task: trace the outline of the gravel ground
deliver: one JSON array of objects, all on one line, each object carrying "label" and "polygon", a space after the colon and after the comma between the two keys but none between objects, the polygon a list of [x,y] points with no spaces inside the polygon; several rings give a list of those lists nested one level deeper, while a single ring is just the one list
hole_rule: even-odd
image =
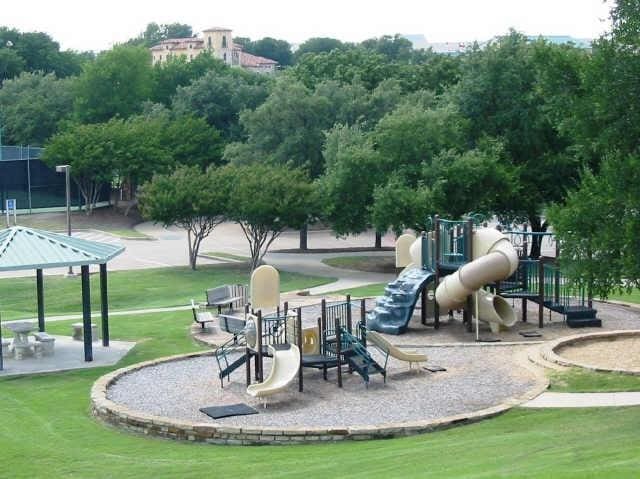
[{"label": "gravel ground", "polygon": [[[232,376],[232,382],[220,389],[215,358],[201,357],[166,363],[141,369],[122,378],[108,390],[108,398],[115,402],[145,413],[178,419],[205,422],[213,420],[199,411],[200,407],[239,403],[245,403],[258,407],[260,414],[227,418],[215,421],[226,425],[241,426],[311,426],[322,427],[371,426],[386,423],[438,418],[483,409],[500,403],[505,399],[521,395],[536,384],[532,374],[513,363],[513,356],[520,347],[502,346],[485,346],[475,348],[453,347],[420,349],[428,354],[430,364],[437,364],[447,368],[446,372],[432,373],[422,370],[409,372],[406,364],[390,360],[387,384],[383,384],[381,377],[374,376],[367,390],[358,374],[343,374],[344,386],[341,390],[337,387],[335,370],[330,370],[328,382],[323,381],[321,372],[305,368],[304,379],[305,393],[298,393],[296,380],[291,384],[288,391],[269,398],[268,409],[262,409],[259,401],[245,394],[244,368],[238,369]],[[266,360],[264,374],[268,374],[270,363]]]},{"label": "gravel ground", "polygon": [[[538,329],[538,305],[528,301],[528,322],[518,321],[510,330],[494,335],[486,324],[480,322],[480,337],[495,337],[505,342],[517,341],[524,342],[546,341],[576,334],[614,330],[640,329],[640,309],[602,302],[594,302],[594,307],[598,312],[596,316],[602,320],[602,328],[568,328],[564,322],[563,316],[556,313],[549,314],[549,310],[544,309],[544,328]],[[409,330],[405,334],[397,336],[387,336],[394,344],[403,345],[423,345],[449,343],[471,343],[475,341],[475,331],[469,334],[461,321],[462,315],[456,313],[453,320],[449,320],[445,314],[441,316],[440,330],[435,330],[429,326],[420,325],[419,310],[410,323]],[[518,331],[532,331],[539,331],[543,337],[525,338]],[[518,318],[521,319],[521,300],[508,301],[512,304]]]},{"label": "gravel ground", "polygon": [[558,350],[557,354],[569,360],[584,364],[610,369],[619,369],[640,370],[640,337],[634,337],[602,338],[591,340],[586,340],[563,347]]}]

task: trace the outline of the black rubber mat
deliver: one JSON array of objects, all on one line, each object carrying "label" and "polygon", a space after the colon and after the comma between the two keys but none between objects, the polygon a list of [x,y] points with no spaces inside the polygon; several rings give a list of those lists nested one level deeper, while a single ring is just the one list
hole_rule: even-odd
[{"label": "black rubber mat", "polygon": [[525,338],[542,337],[542,335],[539,331],[533,330],[531,331],[520,331],[519,334]]},{"label": "black rubber mat", "polygon": [[429,365],[427,366],[423,366],[423,370],[424,369],[431,372],[442,372],[446,371],[446,368],[436,365]]},{"label": "black rubber mat", "polygon": [[201,412],[215,419],[227,417],[245,415],[258,414],[257,410],[246,404],[245,403],[238,404],[200,408]]}]

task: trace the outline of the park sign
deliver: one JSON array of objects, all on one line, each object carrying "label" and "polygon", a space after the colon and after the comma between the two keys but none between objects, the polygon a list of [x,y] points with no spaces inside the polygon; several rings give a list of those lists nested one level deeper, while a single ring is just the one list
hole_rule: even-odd
[{"label": "park sign", "polygon": [[14,225],[18,224],[17,223],[17,203],[16,199],[6,199],[5,204],[6,215],[7,227],[10,227],[10,218],[12,211],[13,213],[14,221]]}]

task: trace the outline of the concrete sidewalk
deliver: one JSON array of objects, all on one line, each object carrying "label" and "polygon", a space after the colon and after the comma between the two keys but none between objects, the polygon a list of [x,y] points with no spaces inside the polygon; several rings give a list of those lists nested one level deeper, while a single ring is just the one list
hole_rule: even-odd
[{"label": "concrete sidewalk", "polygon": [[530,408],[573,408],[596,407],[606,407],[635,406],[640,405],[640,392],[622,392],[600,393],[570,393],[544,392],[541,395],[530,401],[521,405],[521,407]]}]

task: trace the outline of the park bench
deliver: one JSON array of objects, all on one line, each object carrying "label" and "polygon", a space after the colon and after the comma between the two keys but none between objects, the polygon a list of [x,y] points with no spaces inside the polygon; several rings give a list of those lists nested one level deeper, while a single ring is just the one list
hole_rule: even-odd
[{"label": "park bench", "polygon": [[209,312],[200,310],[200,307],[195,302],[192,298],[191,303],[194,323],[195,322],[200,325],[203,330],[208,323],[213,323],[214,319],[213,315]]},{"label": "park bench", "polygon": [[241,309],[244,307],[247,301],[247,287],[244,285],[226,285],[206,290],[206,307],[216,307],[218,311],[218,315],[222,313],[222,308],[228,306],[229,311]]}]

